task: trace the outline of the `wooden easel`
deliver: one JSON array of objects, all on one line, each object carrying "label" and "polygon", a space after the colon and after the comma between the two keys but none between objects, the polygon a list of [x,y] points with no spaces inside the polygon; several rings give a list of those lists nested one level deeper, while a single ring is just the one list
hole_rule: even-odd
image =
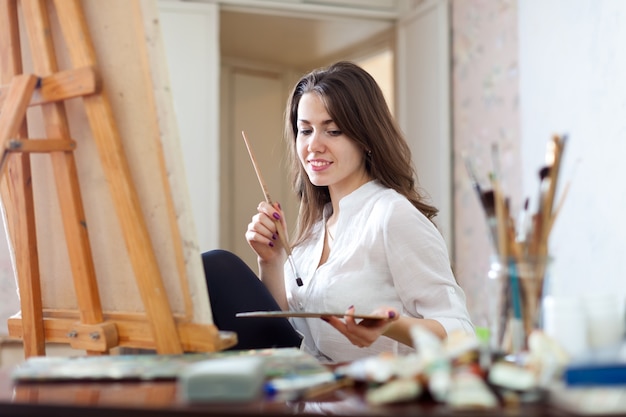
[{"label": "wooden easel", "polygon": [[[2,192],[9,232],[12,237],[21,304],[21,319],[9,319],[9,334],[24,339],[25,357],[45,355],[45,341],[69,343],[73,348],[83,349],[92,354],[105,353],[117,346],[152,348],[162,354],[174,354],[189,351],[217,351],[236,344],[236,335],[228,332],[219,332],[214,325],[200,324],[176,319],[173,315],[134,184],[108,97],[101,87],[93,48],[80,0],[54,0],[54,6],[74,70],[58,71],[46,0],[19,0],[29,42],[34,74],[22,74],[17,0],[0,0],[0,50],[1,56],[0,82],[0,147],[3,151],[0,167],[3,179]],[[102,309],[79,184],[74,152],[77,144],[70,137],[64,101],[74,97],[81,97],[115,207],[145,312],[145,316],[134,314],[105,314]],[[50,155],[68,250],[78,310],[77,316],[46,317],[43,311],[31,176],[30,155],[33,151]],[[29,140],[26,125],[27,107],[41,105],[47,138]]]}]

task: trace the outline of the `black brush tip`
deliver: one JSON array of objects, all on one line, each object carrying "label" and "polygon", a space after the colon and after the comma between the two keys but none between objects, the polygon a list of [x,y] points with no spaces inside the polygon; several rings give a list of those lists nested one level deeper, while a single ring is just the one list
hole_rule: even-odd
[{"label": "black brush tip", "polygon": [[495,196],[494,191],[490,189],[485,191],[481,194],[481,202],[485,211],[488,215],[495,213]]}]

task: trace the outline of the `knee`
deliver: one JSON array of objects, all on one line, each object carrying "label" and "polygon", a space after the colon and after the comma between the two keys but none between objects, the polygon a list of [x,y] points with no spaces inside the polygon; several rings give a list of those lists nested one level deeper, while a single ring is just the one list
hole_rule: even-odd
[{"label": "knee", "polygon": [[221,249],[216,249],[202,253],[202,259],[205,275],[207,281],[229,277],[232,281],[233,277],[238,277],[244,275],[255,274],[244,261],[235,254],[229,251]]},{"label": "knee", "polygon": [[216,267],[221,267],[229,265],[235,265],[243,263],[243,262],[238,256],[231,252],[226,250],[220,249],[216,249],[214,250],[210,250],[202,253],[202,259],[205,271],[207,271]]},{"label": "knee", "polygon": [[229,251],[222,249],[213,249],[202,253],[202,259],[215,259],[230,258],[237,257],[235,254]]}]

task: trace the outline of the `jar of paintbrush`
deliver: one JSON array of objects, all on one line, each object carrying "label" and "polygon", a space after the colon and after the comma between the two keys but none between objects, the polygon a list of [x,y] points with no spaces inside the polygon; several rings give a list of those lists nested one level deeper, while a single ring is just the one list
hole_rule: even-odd
[{"label": "jar of paintbrush", "polygon": [[489,174],[489,186],[485,188],[480,182],[469,157],[464,155],[465,163],[473,187],[476,192],[486,217],[489,237],[494,250],[487,276],[487,287],[492,351],[508,354],[518,354],[528,349],[528,336],[536,329],[541,328],[541,308],[551,264],[548,241],[554,224],[569,188],[567,184],[559,201],[555,201],[559,173],[566,141],[566,135],[553,135],[547,143],[545,164],[539,171],[539,191],[534,210],[530,210],[528,197],[525,201],[517,222],[511,211],[511,199],[502,187],[498,145],[492,145],[493,170]]},{"label": "jar of paintbrush", "polygon": [[517,356],[528,350],[528,337],[534,330],[542,328],[542,301],[547,292],[551,262],[551,258],[547,256],[539,257],[501,257],[496,255],[491,258],[489,270],[487,274],[488,311],[490,334],[490,349],[496,354]]}]

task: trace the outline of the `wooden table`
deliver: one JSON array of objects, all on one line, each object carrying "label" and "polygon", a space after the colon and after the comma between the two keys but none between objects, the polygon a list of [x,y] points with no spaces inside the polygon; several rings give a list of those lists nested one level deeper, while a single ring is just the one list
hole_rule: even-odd
[{"label": "wooden table", "polygon": [[124,417],[163,416],[242,416],[320,415],[328,414],[348,416],[414,416],[419,415],[464,417],[481,416],[560,416],[575,415],[548,405],[537,404],[508,409],[484,411],[454,411],[443,406],[427,402],[414,402],[381,407],[369,407],[363,399],[361,387],[345,388],[314,400],[290,402],[265,399],[245,404],[188,405],[178,398],[176,383],[172,381],[132,382],[78,382],[14,384],[10,376],[10,369],[0,369],[0,417],[33,416],[43,417],[54,416]]}]

